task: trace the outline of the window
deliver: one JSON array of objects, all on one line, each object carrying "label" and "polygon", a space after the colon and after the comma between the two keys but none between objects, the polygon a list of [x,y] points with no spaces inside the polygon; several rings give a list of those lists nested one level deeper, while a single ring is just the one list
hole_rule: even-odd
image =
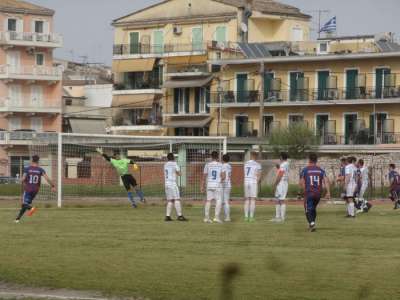
[{"label": "window", "polygon": [[21,129],[21,119],[19,118],[10,118],[9,121],[9,130],[12,131],[13,131]]},{"label": "window", "polygon": [[8,29],[6,30],[10,31],[15,32],[17,31],[17,20],[15,19],[8,19]]},{"label": "window", "polygon": [[304,39],[303,29],[299,27],[295,27],[293,28],[292,29],[292,41],[303,41]]},{"label": "window", "polygon": [[37,132],[42,132],[43,130],[43,123],[42,118],[36,117],[35,118],[31,118],[31,129],[36,131]]},{"label": "window", "polygon": [[216,28],[216,32],[215,34],[216,40],[219,45],[225,45],[227,40],[227,31],[225,26],[219,26]]},{"label": "window", "polygon": [[35,29],[34,27],[35,33],[44,33],[44,22],[42,21],[35,21]]},{"label": "window", "polygon": [[39,66],[44,66],[44,59],[45,61],[44,54],[42,53],[37,53],[36,56],[36,65]]},{"label": "window", "polygon": [[273,129],[273,127],[274,117],[271,115],[267,115],[269,116],[264,116],[264,135],[268,136],[272,133]]},{"label": "window", "polygon": [[289,115],[289,126],[295,125],[301,123],[305,122],[304,121],[304,116],[302,115]]},{"label": "window", "polygon": [[326,42],[321,42],[319,45],[318,53],[320,54],[324,54],[328,53],[328,43]]},{"label": "window", "polygon": [[189,107],[190,93],[190,89],[186,88],[176,88],[178,89],[174,89],[174,113],[185,114],[185,113],[189,113]]}]

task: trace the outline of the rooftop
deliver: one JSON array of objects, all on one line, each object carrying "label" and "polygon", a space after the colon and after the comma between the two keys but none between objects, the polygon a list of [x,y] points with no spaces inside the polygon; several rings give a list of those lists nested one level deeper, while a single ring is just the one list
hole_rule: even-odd
[{"label": "rooftop", "polygon": [[0,3],[0,12],[4,12],[8,13],[9,12],[16,13],[29,14],[44,15],[53,16],[55,13],[55,11],[47,8],[30,3],[25,1],[19,0],[1,0]]}]

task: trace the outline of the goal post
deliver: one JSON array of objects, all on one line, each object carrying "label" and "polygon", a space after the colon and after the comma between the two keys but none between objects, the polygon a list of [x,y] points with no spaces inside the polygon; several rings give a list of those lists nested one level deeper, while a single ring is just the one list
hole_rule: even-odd
[{"label": "goal post", "polygon": [[116,171],[97,151],[99,147],[109,156],[119,153],[124,157],[131,159],[139,165],[139,170],[130,169],[139,186],[144,192],[147,199],[155,199],[160,200],[164,199],[164,181],[163,166],[166,161],[166,157],[169,152],[174,153],[182,172],[177,184],[181,190],[182,198],[197,200],[202,198],[200,191],[200,185],[202,170],[212,151],[217,151],[223,154],[227,153],[227,137],[221,137],[139,136],[117,135],[98,135],[61,133],[35,139],[32,144],[31,149],[32,154],[37,154],[42,157],[42,161],[57,184],[57,191],[55,195],[45,189],[40,198],[57,200],[57,207],[62,207],[65,200],[73,200],[79,202],[109,200],[126,200],[126,192]]}]

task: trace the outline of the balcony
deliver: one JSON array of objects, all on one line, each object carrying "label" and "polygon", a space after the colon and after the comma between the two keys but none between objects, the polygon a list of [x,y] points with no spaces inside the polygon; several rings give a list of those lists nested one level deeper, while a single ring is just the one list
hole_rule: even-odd
[{"label": "balcony", "polygon": [[125,83],[115,84],[114,87],[113,94],[116,95],[126,95],[149,94],[157,94],[162,95],[163,93],[160,83],[158,80],[150,80],[146,81],[134,81]]},{"label": "balcony", "polygon": [[184,44],[162,44],[158,45],[150,44],[141,43],[137,44],[118,44],[114,45],[113,50],[114,59],[138,58],[151,57],[164,57],[175,56],[198,55],[205,55],[207,48],[207,43],[202,43],[194,44],[196,43]]},{"label": "balcony", "polygon": [[0,32],[0,45],[11,46],[39,47],[40,48],[61,48],[63,45],[63,39],[61,35],[57,34],[46,34],[30,32],[18,32],[9,31],[5,32]]},{"label": "balcony", "polygon": [[47,141],[51,140],[56,141],[57,133],[53,132],[37,132],[30,130],[17,130],[15,131],[0,131],[0,145],[32,145],[33,142],[42,140]]},{"label": "balcony", "polygon": [[[331,105],[348,105],[371,104],[385,104],[400,103],[400,86],[395,86],[391,87],[378,88],[372,87],[362,87],[349,89],[343,88],[329,89],[331,88],[321,89],[274,90],[266,91],[265,94],[264,104],[266,107],[283,106],[309,106],[314,105],[318,106]],[[222,92],[219,98],[218,93],[213,93],[211,97],[211,107],[219,107],[221,101],[222,107],[246,107],[259,106],[259,91],[244,91],[240,92],[230,91]]]},{"label": "balcony", "polygon": [[209,76],[210,74],[207,64],[189,64],[191,65],[178,66],[174,65],[168,66],[166,74],[169,77],[177,78],[196,77],[200,77]]},{"label": "balcony", "polygon": [[0,112],[21,113],[48,113],[57,114],[61,113],[61,104],[59,100],[47,101],[24,101],[20,99],[30,99],[31,95],[24,95],[19,99],[12,99],[8,97],[0,98]]},{"label": "balcony", "polygon": [[63,72],[61,68],[57,67],[30,66],[20,66],[0,65],[0,79],[5,80],[18,80],[41,81],[61,81]]}]

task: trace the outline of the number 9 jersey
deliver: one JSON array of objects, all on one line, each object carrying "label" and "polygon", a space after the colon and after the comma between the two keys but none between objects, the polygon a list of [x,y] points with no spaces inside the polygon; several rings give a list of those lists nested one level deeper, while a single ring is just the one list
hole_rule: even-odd
[{"label": "number 9 jersey", "polygon": [[204,174],[207,175],[207,189],[217,189],[222,188],[222,177],[221,175],[223,171],[222,172],[223,164],[218,162],[214,161],[213,162],[207,163],[205,166],[204,170]]}]

